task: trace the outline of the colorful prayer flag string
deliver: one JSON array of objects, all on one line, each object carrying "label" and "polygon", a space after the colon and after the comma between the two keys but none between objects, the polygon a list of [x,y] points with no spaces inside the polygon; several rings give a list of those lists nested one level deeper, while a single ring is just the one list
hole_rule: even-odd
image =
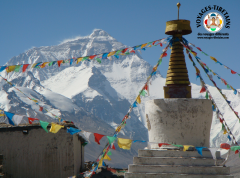
[{"label": "colorful prayer flag string", "polygon": [[208,68],[207,70],[203,64],[202,66],[198,59],[199,59],[201,58],[197,57],[197,53],[189,49],[190,48],[186,45],[188,44],[182,44],[184,43],[180,42],[187,50],[193,54],[197,61],[203,69],[204,71],[207,75],[209,79],[214,85],[217,89],[224,99],[235,115],[239,120],[240,122],[240,119],[237,112],[235,111],[234,110],[226,98],[226,96],[222,93],[221,89],[218,88],[216,84],[213,80],[209,75],[208,72]]},{"label": "colorful prayer flag string", "polygon": [[128,55],[133,53],[137,50],[141,51],[146,49],[146,48],[159,45],[162,46],[162,43],[164,43],[166,39],[167,38],[162,38],[164,39],[161,39],[146,43],[132,47],[130,47],[114,51],[104,53],[81,57],[74,57],[70,59],[62,60],[55,61],[41,62],[30,64],[22,64],[7,66],[0,66],[0,72],[6,70],[7,73],[14,72],[20,72],[20,68],[22,68],[22,72],[24,72],[28,69],[41,69],[46,67],[47,66],[52,66],[55,64],[57,64],[59,68],[62,64],[69,63],[70,67],[75,61],[77,64],[86,60],[89,61],[94,60],[94,59],[99,63],[101,63],[101,59],[109,59],[111,60],[113,56],[118,59],[119,57],[119,55]]},{"label": "colorful prayer flag string", "polygon": [[[221,65],[225,67],[223,68],[230,69],[232,74],[238,74],[240,77],[240,74],[236,72],[230,68],[219,61],[214,57],[210,56],[206,53],[204,51],[203,52],[201,48],[197,47],[193,44],[192,43],[188,43],[189,47],[190,45],[196,48],[200,51],[207,56],[209,56],[212,60]],[[187,41],[185,38],[183,39]]]}]

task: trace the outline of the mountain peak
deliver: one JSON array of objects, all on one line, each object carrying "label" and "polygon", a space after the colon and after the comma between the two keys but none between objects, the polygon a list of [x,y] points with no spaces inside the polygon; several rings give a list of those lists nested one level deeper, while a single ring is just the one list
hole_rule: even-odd
[{"label": "mountain peak", "polygon": [[97,37],[102,36],[107,37],[111,36],[105,31],[100,29],[94,29],[92,33],[89,37]]}]

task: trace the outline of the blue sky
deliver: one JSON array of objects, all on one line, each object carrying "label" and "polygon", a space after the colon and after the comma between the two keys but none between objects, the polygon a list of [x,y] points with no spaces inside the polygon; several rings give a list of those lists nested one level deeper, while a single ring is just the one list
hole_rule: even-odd
[{"label": "blue sky", "polygon": [[[4,65],[9,59],[33,47],[57,45],[64,40],[75,37],[89,35],[95,29],[103,29],[119,41],[129,46],[133,46],[158,39],[166,37],[165,33],[166,21],[177,19],[177,10],[176,3],[179,1],[141,0],[123,0],[119,1],[107,0],[60,0],[56,1],[42,0],[10,0],[12,1],[2,0],[0,3],[0,37],[1,41],[0,46],[0,65]],[[239,73],[240,73],[238,54],[239,49],[238,42],[240,38],[239,31],[240,26],[239,21],[240,16],[239,9],[240,1],[210,0],[195,1],[189,0],[182,0],[180,10],[180,19],[186,19],[191,21],[192,34],[184,36],[187,40],[200,48],[210,55],[215,57],[221,62]],[[196,22],[197,16],[200,10],[209,5],[215,5],[220,6],[225,9],[229,13],[230,23],[230,29],[222,28],[221,33],[229,33],[231,39],[197,39],[197,34],[207,32],[203,26],[196,28]],[[231,74],[230,71],[217,64],[203,54],[199,53],[199,57],[212,69],[217,73],[236,89],[240,89],[240,76]],[[163,49],[159,47],[148,48],[141,56],[152,65],[155,65]],[[199,80],[196,80],[195,72],[188,58],[186,57],[187,66],[189,71],[190,82],[200,84]],[[170,54],[168,57],[164,59],[162,64],[159,68],[160,73],[165,77],[166,76]],[[220,80],[214,77],[215,81],[220,88],[226,89],[226,86],[222,84]],[[207,79],[205,74],[201,71],[202,75],[207,83],[210,84]]]}]

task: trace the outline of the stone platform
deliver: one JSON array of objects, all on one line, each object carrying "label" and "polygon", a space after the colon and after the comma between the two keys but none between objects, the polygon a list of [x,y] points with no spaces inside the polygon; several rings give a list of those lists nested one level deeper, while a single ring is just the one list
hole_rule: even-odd
[{"label": "stone platform", "polygon": [[212,158],[210,151],[203,151],[203,156],[199,155],[197,151],[192,151],[170,150],[139,150],[138,157],[134,157],[133,164],[128,166],[128,173],[125,173],[125,178],[180,178],[184,177],[191,178],[233,178],[233,176],[230,176],[230,168],[221,166],[218,166],[224,161],[222,158],[218,158],[216,162]]}]

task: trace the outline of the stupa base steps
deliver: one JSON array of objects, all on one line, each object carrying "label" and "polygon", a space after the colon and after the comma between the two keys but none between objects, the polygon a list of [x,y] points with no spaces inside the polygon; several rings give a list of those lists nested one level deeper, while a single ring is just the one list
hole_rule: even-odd
[{"label": "stupa base steps", "polygon": [[134,157],[133,164],[129,165],[128,169],[128,173],[125,173],[125,178],[180,178],[184,177],[199,178],[233,178],[233,176],[230,176],[230,168],[228,167],[221,166],[224,161],[225,160],[219,157],[216,161],[212,158],[210,151],[202,151],[203,157],[196,151],[169,150],[157,150],[138,150],[138,157]]}]

